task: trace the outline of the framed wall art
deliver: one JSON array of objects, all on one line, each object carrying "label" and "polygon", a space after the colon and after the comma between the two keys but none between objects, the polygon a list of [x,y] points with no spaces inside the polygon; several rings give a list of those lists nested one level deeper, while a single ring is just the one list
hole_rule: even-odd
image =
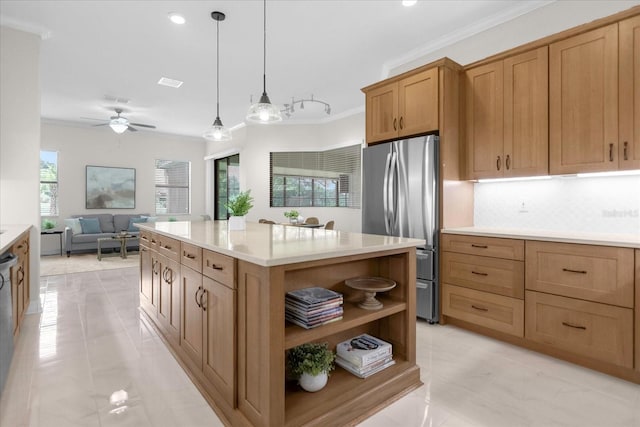
[{"label": "framed wall art", "polygon": [[95,166],[86,165],[86,209],[135,209],[135,168],[126,168]]}]

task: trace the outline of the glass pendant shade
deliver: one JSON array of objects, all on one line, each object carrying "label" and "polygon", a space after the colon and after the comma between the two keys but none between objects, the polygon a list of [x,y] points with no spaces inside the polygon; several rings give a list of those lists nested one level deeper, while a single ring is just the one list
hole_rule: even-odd
[{"label": "glass pendant shade", "polygon": [[128,129],[128,120],[124,118],[120,117],[117,118],[113,119],[112,119],[109,124],[112,130],[118,134],[122,134],[124,132]]},{"label": "glass pendant shade", "polygon": [[251,105],[247,114],[246,119],[253,122],[262,123],[272,123],[282,121],[282,115],[278,107],[271,103],[267,94],[263,93],[258,103]]},{"label": "glass pendant shade", "polygon": [[219,117],[216,118],[210,129],[209,129],[202,135],[206,140],[219,142],[224,141],[228,141],[232,139],[230,130],[225,127],[222,123]]}]

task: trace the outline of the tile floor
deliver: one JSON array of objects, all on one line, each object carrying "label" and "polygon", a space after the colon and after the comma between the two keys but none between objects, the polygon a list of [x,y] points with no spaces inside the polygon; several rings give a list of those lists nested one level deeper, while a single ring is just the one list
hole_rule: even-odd
[{"label": "tile floor", "polygon": [[[139,319],[137,291],[138,269],[133,268],[41,277],[42,315],[28,315],[14,355],[12,370],[0,403],[0,427],[132,426],[221,426],[220,422],[157,336]],[[418,357],[424,386],[363,422],[361,427],[555,426],[606,427],[621,426],[640,427],[640,386],[477,335],[449,326],[431,326],[419,320],[417,329]]]}]

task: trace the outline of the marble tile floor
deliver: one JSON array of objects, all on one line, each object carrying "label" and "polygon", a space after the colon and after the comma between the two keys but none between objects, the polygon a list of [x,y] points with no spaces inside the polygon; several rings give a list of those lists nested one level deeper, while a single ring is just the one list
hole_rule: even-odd
[{"label": "marble tile floor", "polygon": [[[42,314],[27,316],[13,359],[9,380],[0,400],[0,427],[144,426],[218,426],[222,424],[154,332],[139,319],[137,290],[138,268],[120,269],[41,277]],[[640,386],[450,326],[433,326],[419,320],[417,330],[417,351],[423,386],[361,423],[362,427],[554,426],[607,427],[619,426],[640,427]]]}]

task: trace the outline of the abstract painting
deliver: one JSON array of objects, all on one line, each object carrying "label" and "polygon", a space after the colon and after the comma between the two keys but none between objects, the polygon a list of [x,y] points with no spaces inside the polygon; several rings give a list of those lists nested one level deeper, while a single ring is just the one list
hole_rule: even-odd
[{"label": "abstract painting", "polygon": [[125,168],[94,166],[86,166],[86,209],[135,209],[135,169],[131,168]]}]

